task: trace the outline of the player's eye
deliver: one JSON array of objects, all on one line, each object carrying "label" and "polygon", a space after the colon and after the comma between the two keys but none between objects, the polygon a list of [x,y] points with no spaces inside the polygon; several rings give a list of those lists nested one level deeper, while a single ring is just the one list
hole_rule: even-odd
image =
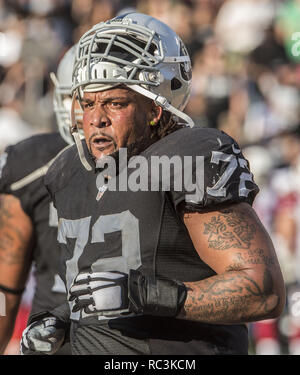
[{"label": "player's eye", "polygon": [[122,102],[111,102],[110,105],[111,107],[117,109],[119,108],[123,108],[128,104],[125,102],[126,103]]},{"label": "player's eye", "polygon": [[92,102],[86,102],[83,104],[83,108],[85,109],[88,108],[92,108],[94,105],[94,103]]}]

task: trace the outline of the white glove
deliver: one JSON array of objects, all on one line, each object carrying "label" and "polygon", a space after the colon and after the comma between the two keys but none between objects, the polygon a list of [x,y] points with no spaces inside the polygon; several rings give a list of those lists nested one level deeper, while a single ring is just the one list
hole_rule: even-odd
[{"label": "white glove", "polygon": [[72,311],[75,312],[82,309],[88,314],[98,313],[98,315],[111,316],[118,316],[123,313],[128,313],[128,307],[127,284],[128,276],[127,274],[115,271],[110,271],[108,272],[103,272],[81,273],[77,275],[69,291],[70,295],[69,300],[74,302]]},{"label": "white glove", "polygon": [[27,327],[23,332],[22,337],[20,344],[20,353],[23,355],[32,355],[53,354],[59,349],[63,342],[65,337],[65,323],[61,321],[55,317],[50,317],[34,322]]}]

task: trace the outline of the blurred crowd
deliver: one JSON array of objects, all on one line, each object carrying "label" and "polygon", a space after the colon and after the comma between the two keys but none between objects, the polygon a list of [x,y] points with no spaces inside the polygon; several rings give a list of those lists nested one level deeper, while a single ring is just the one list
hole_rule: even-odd
[{"label": "blurred crowd", "polygon": [[192,59],[193,69],[193,80],[191,96],[186,111],[198,126],[216,127],[226,132],[238,141],[250,163],[252,171],[261,191],[255,203],[255,209],[272,237],[283,271],[287,289],[287,299],[286,310],[280,319],[250,324],[250,354],[300,354],[300,97],[300,0],[94,0],[0,0],[0,152],[8,145],[35,133],[55,130],[52,98],[53,88],[49,78],[49,73],[56,70],[57,65],[66,50],[78,40],[82,34],[95,24],[132,9],[151,15],[163,21],[173,28],[184,41]]}]

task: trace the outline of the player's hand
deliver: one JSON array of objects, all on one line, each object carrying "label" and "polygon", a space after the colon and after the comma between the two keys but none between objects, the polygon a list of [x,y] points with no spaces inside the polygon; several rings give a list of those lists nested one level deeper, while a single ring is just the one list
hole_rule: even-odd
[{"label": "player's hand", "polygon": [[20,353],[23,355],[34,355],[53,354],[59,349],[63,342],[65,337],[65,324],[56,317],[50,317],[34,322],[27,327],[23,332],[20,344]]},{"label": "player's hand", "polygon": [[127,286],[128,282],[128,276],[127,274],[115,271],[111,271],[107,272],[101,272],[81,273],[77,275],[70,289],[70,295],[69,300],[71,301],[75,300],[72,310],[74,312],[83,309],[87,314],[96,312],[100,315],[113,316],[117,316],[123,313],[129,312],[128,307],[128,290]]},{"label": "player's hand", "polygon": [[177,315],[184,304],[187,294],[187,290],[184,284],[178,281],[169,279],[156,278],[144,275],[140,272],[135,270],[130,270],[129,275],[117,271],[82,273],[76,277],[73,284],[70,289],[70,301],[74,301],[73,312],[83,309],[87,314],[96,313],[99,315],[109,316],[118,315],[130,312],[137,314],[152,315],[174,317]]}]

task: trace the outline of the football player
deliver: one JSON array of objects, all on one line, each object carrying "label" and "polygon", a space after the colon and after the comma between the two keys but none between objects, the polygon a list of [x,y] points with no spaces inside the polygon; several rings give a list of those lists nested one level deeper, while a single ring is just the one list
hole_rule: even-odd
[{"label": "football player", "polygon": [[[248,338],[246,322],[275,317],[281,313],[285,299],[284,283],[272,243],[251,206],[258,189],[238,144],[227,135],[215,129],[194,127],[190,118],[182,112],[188,100],[191,81],[191,62],[182,41],[169,27],[152,17],[137,13],[130,13],[96,25],[80,38],[74,66],[72,90],[83,108],[83,127],[85,141],[80,141],[75,120],[73,130],[76,144],[58,157],[47,173],[45,182],[58,211],[59,225],[58,240],[62,250],[66,287],[68,291],[68,304],[45,312],[43,318],[44,326],[49,320],[57,340],[56,351],[61,335],[61,324],[71,319],[70,343],[73,354],[248,354]],[[44,338],[39,329],[41,322],[38,318],[23,335],[22,344],[28,353],[43,352],[43,345],[49,343],[51,334]],[[174,164],[165,170],[167,162]],[[155,167],[158,158],[162,164]],[[111,161],[117,162],[115,170]]]},{"label": "football player", "polygon": [[[70,133],[70,119],[72,72],[76,47],[72,47],[63,57],[58,67],[57,74],[51,73],[51,77],[55,84],[54,95],[54,106],[59,132],[46,134],[36,135],[13,146],[9,146],[1,156],[0,171],[0,292],[5,294],[6,314],[0,317],[0,351],[3,352],[11,336],[21,298],[32,262],[35,266],[36,287],[32,305],[31,315],[53,307],[58,303],[62,303],[66,297],[65,287],[58,273],[59,251],[57,243],[57,214],[43,183],[43,177],[57,154],[74,142]],[[63,353],[70,353],[66,346]]]}]

